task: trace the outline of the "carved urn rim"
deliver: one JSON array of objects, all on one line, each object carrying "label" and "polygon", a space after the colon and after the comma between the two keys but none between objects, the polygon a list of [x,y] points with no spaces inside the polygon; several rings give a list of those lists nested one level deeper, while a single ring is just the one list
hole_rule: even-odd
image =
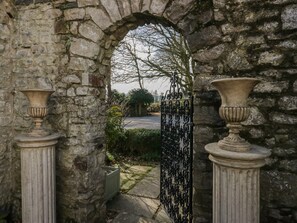
[{"label": "carved urn rim", "polygon": [[225,81],[229,82],[233,81],[231,82],[236,81],[245,81],[243,80],[250,81],[261,82],[258,78],[244,77],[230,77],[232,78],[227,78],[217,79],[210,82],[211,84],[221,82],[225,82]]}]

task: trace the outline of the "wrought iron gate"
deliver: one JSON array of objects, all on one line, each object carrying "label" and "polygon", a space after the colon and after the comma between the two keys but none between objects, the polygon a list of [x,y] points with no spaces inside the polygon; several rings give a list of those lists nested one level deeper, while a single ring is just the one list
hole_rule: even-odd
[{"label": "wrought iron gate", "polygon": [[161,145],[162,149],[161,156],[161,188],[160,199],[166,211],[174,222],[175,223],[190,223],[192,220],[192,174],[193,152],[193,97],[191,96],[185,99],[177,82],[177,75],[175,72],[171,80],[170,90],[168,90],[161,100]]}]

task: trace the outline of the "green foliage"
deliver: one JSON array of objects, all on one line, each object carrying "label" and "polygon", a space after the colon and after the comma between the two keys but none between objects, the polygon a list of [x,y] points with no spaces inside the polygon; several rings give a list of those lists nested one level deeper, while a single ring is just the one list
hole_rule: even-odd
[{"label": "green foliage", "polygon": [[160,103],[153,103],[148,107],[148,111],[151,112],[160,112]]},{"label": "green foliage", "polygon": [[126,143],[128,151],[139,153],[144,153],[149,152],[160,151],[161,145],[161,137],[160,130],[150,129],[128,129],[130,130],[126,130],[127,143]]},{"label": "green foliage", "polygon": [[125,132],[123,126],[123,116],[122,111],[120,106],[114,105],[107,111],[107,122],[105,131],[107,139],[107,150],[113,150],[122,146],[124,146],[122,142],[126,140]]},{"label": "green foliage", "polygon": [[108,151],[106,151],[106,162],[108,165],[113,164],[117,163],[116,162],[116,160],[114,156]]},{"label": "green foliage", "polygon": [[126,100],[126,95],[124,93],[120,93],[120,92],[114,89],[114,90],[111,91],[111,102],[114,104],[121,104],[125,102]]},{"label": "green foliage", "polygon": [[144,161],[158,161],[160,160],[161,152],[162,151],[155,151],[151,152],[145,153],[141,155],[140,154],[140,159]]},{"label": "green foliage", "polygon": [[144,105],[148,105],[153,102],[154,102],[154,98],[152,94],[147,91],[149,90],[145,89],[132,89],[128,94],[128,103],[132,105],[139,104]]}]

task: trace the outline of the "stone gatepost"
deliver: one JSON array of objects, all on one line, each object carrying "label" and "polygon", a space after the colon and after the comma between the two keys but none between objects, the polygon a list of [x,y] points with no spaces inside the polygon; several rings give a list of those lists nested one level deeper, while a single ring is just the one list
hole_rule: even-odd
[{"label": "stone gatepost", "polygon": [[57,144],[59,136],[58,134],[50,134],[44,130],[41,126],[43,119],[47,113],[46,102],[49,96],[54,91],[48,90],[31,89],[29,90],[21,91],[30,99],[29,115],[34,118],[35,126],[32,132],[25,135],[18,135],[15,139],[17,144],[21,150],[21,178],[22,200],[22,223],[55,223],[56,219],[55,176],[55,145]]},{"label": "stone gatepost", "polygon": [[259,205],[260,201],[260,169],[265,163],[265,159],[270,155],[270,151],[262,147],[250,144],[239,136],[241,125],[240,123],[248,118],[249,112],[246,102],[249,93],[258,82],[255,78],[232,78],[228,79],[224,79],[211,82],[218,90],[222,99],[222,104],[219,111],[221,117],[226,120],[229,131],[229,135],[217,143],[213,143],[206,145],[205,149],[210,153],[209,158],[213,163],[213,223],[260,223],[260,209]]}]

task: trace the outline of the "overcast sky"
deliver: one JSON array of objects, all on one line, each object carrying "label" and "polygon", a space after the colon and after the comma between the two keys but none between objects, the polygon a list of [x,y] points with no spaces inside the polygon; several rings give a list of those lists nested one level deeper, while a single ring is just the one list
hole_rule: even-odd
[{"label": "overcast sky", "polygon": [[[159,79],[161,80],[151,81],[146,79],[145,81],[144,79],[144,88],[148,89],[149,92],[154,92],[156,89],[158,93],[158,94],[165,93],[166,90],[169,90],[169,80]],[[136,82],[130,84],[120,83],[112,83],[112,89],[115,89],[122,93],[127,93],[131,90],[135,88],[139,88],[139,84]]]}]

